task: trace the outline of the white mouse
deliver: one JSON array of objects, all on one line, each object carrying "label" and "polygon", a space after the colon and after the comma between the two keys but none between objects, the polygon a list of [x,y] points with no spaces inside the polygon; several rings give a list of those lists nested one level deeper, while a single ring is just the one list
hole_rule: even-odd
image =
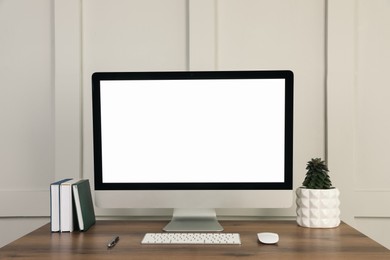
[{"label": "white mouse", "polygon": [[257,233],[258,239],[259,241],[264,244],[276,244],[279,240],[279,235],[275,233],[267,232]]}]

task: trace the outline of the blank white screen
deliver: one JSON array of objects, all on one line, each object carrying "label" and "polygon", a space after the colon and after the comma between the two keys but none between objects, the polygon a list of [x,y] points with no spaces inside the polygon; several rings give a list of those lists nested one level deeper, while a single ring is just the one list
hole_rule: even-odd
[{"label": "blank white screen", "polygon": [[104,183],[118,182],[131,183],[178,183],[187,182],[191,183],[230,182],[284,182],[284,156],[285,84],[284,79],[251,79],[217,80],[157,80],[101,81],[102,173]]}]

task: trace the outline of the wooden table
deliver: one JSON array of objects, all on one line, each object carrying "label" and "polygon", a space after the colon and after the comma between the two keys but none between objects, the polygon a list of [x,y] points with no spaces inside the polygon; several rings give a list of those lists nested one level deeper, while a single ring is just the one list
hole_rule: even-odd
[{"label": "wooden table", "polygon": [[[242,245],[140,245],[141,240],[146,232],[160,232],[166,221],[99,221],[91,229],[84,233],[79,232],[67,233],[50,233],[50,224],[45,225],[31,233],[11,243],[0,249],[0,259],[16,258],[21,259],[102,259],[156,259],[160,260],[167,259],[171,260],[178,259],[275,259],[385,259],[390,259],[390,251],[384,247],[347,225],[343,223],[337,228],[331,229],[313,229],[298,227],[294,221],[221,221],[226,232],[240,232]],[[264,245],[257,242],[256,232],[272,231],[279,234],[280,238],[278,245]],[[113,249],[107,249],[106,245],[114,234],[120,235],[120,242]]]}]

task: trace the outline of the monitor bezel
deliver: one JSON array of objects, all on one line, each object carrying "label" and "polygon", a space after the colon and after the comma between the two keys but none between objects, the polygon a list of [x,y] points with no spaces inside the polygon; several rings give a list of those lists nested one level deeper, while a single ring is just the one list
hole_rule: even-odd
[{"label": "monitor bezel", "polygon": [[[95,72],[92,76],[92,90],[93,136],[94,170],[94,182],[95,190],[292,190],[293,185],[292,181],[293,173],[293,102],[294,98],[293,93],[293,75],[292,71],[286,70],[280,70],[276,71],[179,71],[157,72]],[[101,123],[100,105],[100,82],[106,80],[179,80],[226,79],[285,79],[285,131],[284,182],[268,182],[246,183],[248,182],[230,183],[219,182],[207,183],[202,182],[196,183],[103,183],[102,160]]]}]

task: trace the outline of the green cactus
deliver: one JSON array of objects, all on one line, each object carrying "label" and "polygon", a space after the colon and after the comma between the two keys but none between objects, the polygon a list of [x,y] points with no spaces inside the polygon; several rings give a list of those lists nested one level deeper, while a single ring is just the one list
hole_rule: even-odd
[{"label": "green cactus", "polygon": [[329,171],[327,166],[325,162],[320,159],[322,158],[312,158],[307,164],[306,170],[307,170],[306,176],[305,179],[302,184],[305,187],[311,189],[330,189],[332,188],[332,184],[330,178],[328,174]]}]

